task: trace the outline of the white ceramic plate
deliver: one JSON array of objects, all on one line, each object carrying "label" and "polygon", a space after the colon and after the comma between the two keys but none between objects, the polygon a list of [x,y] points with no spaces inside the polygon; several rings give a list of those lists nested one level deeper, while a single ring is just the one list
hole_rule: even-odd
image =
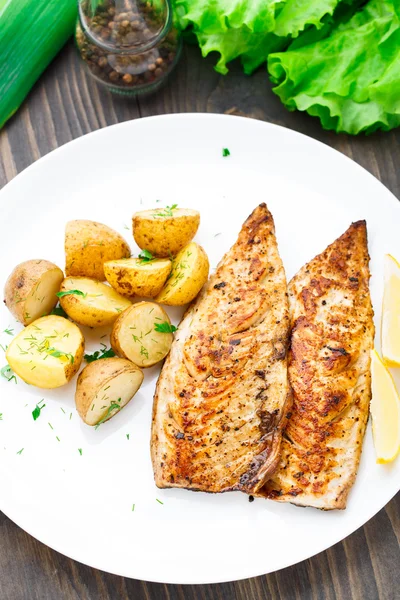
[{"label": "white ceramic plate", "polygon": [[[75,383],[54,392],[2,380],[0,384],[0,509],[22,528],[47,545],[83,563],[116,574],[151,581],[178,583],[210,583],[252,577],[286,567],[324,550],[356,530],[388,502],[400,487],[400,460],[389,466],[376,465],[370,427],[366,436],[360,469],[346,511],[326,513],[259,499],[250,504],[243,493],[211,495],[180,490],[159,490],[154,486],[149,449],[152,398],[158,369],[147,370],[144,383],[136,397],[121,413],[95,431],[81,422],[74,408]],[[65,221],[80,218],[102,221],[124,234],[136,252],[129,228],[133,211],[176,203],[201,210],[201,226],[196,239],[207,249],[212,267],[233,243],[243,221],[257,204],[265,200],[274,215],[281,254],[289,279],[302,264],[321,251],[347,228],[353,219],[367,218],[372,272],[371,290],[376,316],[377,340],[379,335],[383,253],[390,252],[400,258],[400,206],[394,196],[365,170],[339,153],[307,137],[280,127],[237,117],[187,114],[148,118],[113,126],[83,137],[44,157],[13,180],[0,194],[0,286],[16,263],[32,258],[45,258],[64,266],[63,243]],[[16,332],[21,329],[2,304],[0,311],[0,331],[10,327]],[[87,332],[87,348],[94,351],[106,330]],[[42,397],[47,405],[36,422],[31,412]],[[180,319],[179,309],[168,310],[175,324]],[[2,347],[12,339],[4,331],[0,336]],[[221,156],[224,146],[231,150],[228,158]]]}]

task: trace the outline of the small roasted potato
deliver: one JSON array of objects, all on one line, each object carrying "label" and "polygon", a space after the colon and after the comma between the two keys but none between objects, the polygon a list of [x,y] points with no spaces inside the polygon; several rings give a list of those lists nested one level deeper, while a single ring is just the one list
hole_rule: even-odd
[{"label": "small roasted potato", "polygon": [[208,278],[209,268],[209,263],[207,255],[203,248],[195,242],[191,242],[184,248],[180,251],[174,260],[171,274],[166,285],[155,299],[158,303],[175,306],[183,305],[192,301],[198,294]]},{"label": "small roasted potato", "polygon": [[93,278],[99,281],[105,281],[103,264],[107,261],[117,259],[130,257],[131,253],[129,246],[122,236],[114,230],[104,224],[88,220],[74,220],[67,223],[65,235],[65,249],[66,265],[65,270],[66,276],[84,276]]},{"label": "small roasted potato", "polygon": [[150,367],[163,359],[168,353],[172,344],[175,327],[171,325],[169,317],[163,308],[152,302],[140,302],[133,305],[118,317],[114,325],[111,335],[111,346],[115,353],[131,361],[141,367]]},{"label": "small roasted potato", "polygon": [[190,209],[178,208],[174,205],[171,207],[147,210],[135,213],[133,216],[133,236],[138,246],[151,252],[154,256],[161,257],[167,257],[174,256],[187,244],[192,240],[198,229],[200,222],[200,212]]},{"label": "small roasted potato", "polygon": [[80,416],[85,423],[92,426],[99,425],[113,417],[117,413],[130,401],[142,384],[143,378],[143,373],[136,365],[124,359],[115,357],[98,360],[91,363],[83,369],[78,378],[75,396],[76,407]]},{"label": "small roasted potato", "polygon": [[130,258],[106,262],[104,265],[104,270],[106,278],[110,285],[119,293],[125,296],[130,296],[155,297],[161,290],[164,285],[173,265],[169,259],[144,260],[140,258]]},{"label": "small roasted potato", "polygon": [[64,277],[63,273],[60,268],[51,262],[45,260],[36,259],[26,261],[16,266],[6,281],[4,292],[4,303],[16,319],[25,325],[29,324],[40,317],[48,314],[56,305],[58,301],[56,294]]},{"label": "small roasted potato", "polygon": [[27,383],[40,388],[56,388],[67,384],[78,371],[82,361],[84,350],[84,338],[79,328],[67,319],[54,315],[50,315],[38,319],[29,325],[13,339],[6,352],[6,358],[13,371]]},{"label": "small roasted potato", "polygon": [[61,306],[67,315],[77,323],[91,327],[100,327],[106,325],[112,324],[121,313],[132,304],[130,300],[120,295],[113,289],[109,286],[105,284],[86,277],[67,277],[62,283],[59,294],[58,293]]}]

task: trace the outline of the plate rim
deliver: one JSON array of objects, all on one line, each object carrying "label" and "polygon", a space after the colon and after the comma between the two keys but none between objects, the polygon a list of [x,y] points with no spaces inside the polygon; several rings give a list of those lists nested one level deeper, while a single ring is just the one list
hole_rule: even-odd
[{"label": "plate rim", "polygon": [[[111,129],[133,127],[139,123],[153,121],[189,120],[193,119],[202,120],[239,120],[254,128],[277,129],[285,135],[299,137],[305,143],[320,144],[325,148],[324,152],[328,151],[340,156],[348,164],[352,163],[354,170],[354,165],[372,180],[383,188],[386,194],[398,207],[399,202],[394,193],[385,186],[382,182],[363,166],[351,158],[326,143],[305,134],[281,125],[246,117],[216,113],[190,112],[188,113],[173,113],[136,118],[104,126],[75,138],[51,150],[18,173],[0,190],[0,203],[3,191],[15,185],[15,181],[36,168],[37,163],[42,163],[55,154],[60,153],[66,148],[74,144],[79,144],[83,138],[99,135],[106,135],[105,131]],[[341,533],[336,537],[334,542],[322,542],[316,551],[311,554],[307,553],[301,558],[288,564],[284,562],[278,568],[261,573],[251,571],[251,565],[246,574],[234,579],[229,579],[217,577],[212,578],[208,577],[206,581],[199,578],[187,580],[183,577],[179,580],[168,580],[168,584],[183,585],[203,585],[232,582],[265,575],[296,565],[325,551],[347,538],[363,526],[383,509],[396,495],[400,490],[400,481],[398,488],[383,505],[377,509],[373,508],[367,519],[362,518],[362,523],[357,522],[345,536]],[[24,531],[49,548],[83,565],[116,575],[133,579],[137,579],[137,577],[123,571],[113,570],[93,565],[59,549],[56,544],[48,544],[41,537],[31,533],[30,528],[18,524],[18,519],[13,517],[10,512],[4,511],[0,504],[0,509],[4,515]],[[167,583],[155,578],[141,580],[156,583]]]}]

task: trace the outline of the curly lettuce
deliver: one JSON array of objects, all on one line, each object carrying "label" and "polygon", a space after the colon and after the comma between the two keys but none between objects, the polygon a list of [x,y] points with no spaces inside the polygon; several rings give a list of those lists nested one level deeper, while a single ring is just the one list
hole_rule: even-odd
[{"label": "curly lettuce", "polygon": [[338,24],[325,39],[297,47],[293,46],[286,51],[269,55],[268,68],[273,83],[277,84],[274,91],[289,110],[299,109],[319,118],[324,128],[352,134],[371,133],[378,129],[387,130],[400,125],[400,5],[397,0],[372,0],[345,22]]},{"label": "curly lettuce", "polygon": [[286,48],[292,39],[297,37],[301,32],[310,27],[321,30],[326,19],[334,13],[335,9],[340,2],[349,0],[250,0],[180,0],[175,0],[175,8],[181,28],[192,26],[203,55],[207,55],[211,52],[217,52],[220,56],[215,68],[219,72],[224,74],[228,72],[227,63],[237,58],[241,59],[245,72],[249,74],[266,61],[269,54]]}]

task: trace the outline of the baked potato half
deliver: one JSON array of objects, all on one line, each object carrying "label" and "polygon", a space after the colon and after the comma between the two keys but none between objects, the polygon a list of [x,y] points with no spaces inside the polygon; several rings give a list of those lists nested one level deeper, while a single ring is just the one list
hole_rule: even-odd
[{"label": "baked potato half", "polygon": [[84,277],[67,277],[62,283],[60,290],[58,294],[61,307],[69,317],[77,323],[91,327],[100,327],[111,324],[115,321],[119,314],[132,305],[131,301],[117,293],[114,289],[107,285],[98,281]]},{"label": "baked potato half", "polygon": [[117,318],[111,334],[111,346],[116,354],[131,361],[140,367],[150,367],[162,360],[168,353],[171,347],[173,339],[173,332],[176,328],[171,325],[169,317],[163,308],[152,302],[141,302],[134,304]]},{"label": "baked potato half", "polygon": [[82,361],[84,350],[84,338],[79,328],[67,319],[54,315],[50,315],[38,319],[30,324],[13,339],[6,352],[6,358],[13,371],[27,383],[40,388],[56,388],[67,384],[78,371]]},{"label": "baked potato half", "polygon": [[130,258],[124,259],[109,261],[104,264],[104,270],[106,278],[110,285],[121,295],[128,296],[155,297],[162,289],[172,268],[172,262],[168,259],[145,260],[140,258]]},{"label": "baked potato half", "polygon": [[183,305],[192,301],[198,294],[208,278],[209,268],[209,263],[207,255],[203,248],[195,242],[191,242],[184,248],[180,251],[174,260],[171,273],[166,285],[156,297],[155,301],[162,304],[177,306]]},{"label": "baked potato half", "polygon": [[125,359],[114,357],[99,360],[91,363],[83,369],[78,378],[75,396],[76,408],[83,421],[90,426],[97,426],[110,419],[130,401],[142,384],[143,378],[143,373],[137,366]]},{"label": "baked potato half", "polygon": [[198,229],[200,222],[200,213],[196,210],[181,208],[177,208],[175,204],[170,207],[147,210],[138,212],[133,215],[133,236],[138,246],[142,249],[146,249],[151,252],[154,256],[161,257],[167,257],[174,256],[193,239]]},{"label": "baked potato half", "polygon": [[65,253],[66,263],[65,272],[66,276],[84,276],[93,278],[99,281],[105,281],[103,264],[107,261],[115,259],[126,258],[130,256],[131,252],[127,243],[121,235],[111,228],[101,223],[88,220],[74,220],[67,223],[65,234]]},{"label": "baked potato half", "polygon": [[56,294],[59,290],[62,281],[64,277],[62,270],[53,263],[46,260],[35,259],[26,261],[16,266],[6,281],[4,292],[4,300],[5,304],[15,318],[26,326],[40,317],[49,314],[56,305],[58,301]]}]

